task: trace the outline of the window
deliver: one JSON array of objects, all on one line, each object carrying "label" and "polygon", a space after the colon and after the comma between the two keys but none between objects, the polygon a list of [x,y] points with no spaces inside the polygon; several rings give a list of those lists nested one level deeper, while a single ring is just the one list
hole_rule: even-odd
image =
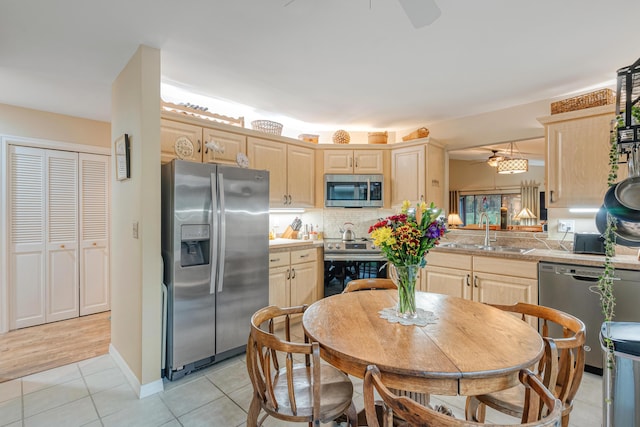
[{"label": "window", "polygon": [[465,195],[460,197],[460,216],[464,225],[473,224],[478,224],[481,213],[486,212],[488,216],[490,225],[501,225],[501,219],[500,210],[503,206],[507,208],[507,226],[511,225],[516,220],[512,219],[521,211],[521,197],[519,193],[514,194],[487,194]]}]

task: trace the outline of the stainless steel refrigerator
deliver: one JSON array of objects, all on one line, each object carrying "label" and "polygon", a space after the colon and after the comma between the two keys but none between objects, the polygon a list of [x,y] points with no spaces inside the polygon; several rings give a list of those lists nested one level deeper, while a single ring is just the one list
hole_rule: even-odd
[{"label": "stainless steel refrigerator", "polygon": [[162,166],[162,251],[164,266],[164,282],[167,288],[166,307],[166,340],[165,375],[172,380],[215,362],[243,352],[248,338],[251,314],[268,304],[268,223],[269,172],[229,166],[175,160]]}]

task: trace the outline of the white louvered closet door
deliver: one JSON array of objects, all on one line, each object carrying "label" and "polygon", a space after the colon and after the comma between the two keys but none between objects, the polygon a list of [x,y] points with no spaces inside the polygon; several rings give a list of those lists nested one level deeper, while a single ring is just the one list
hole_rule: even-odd
[{"label": "white louvered closet door", "polygon": [[47,255],[46,316],[46,322],[52,322],[77,317],[79,313],[79,276],[78,231],[78,153],[53,150],[46,150],[46,167]]},{"label": "white louvered closet door", "polygon": [[110,310],[109,263],[109,216],[109,156],[87,154],[81,153],[79,157],[80,169],[79,177],[80,181],[80,205],[80,316]]},{"label": "white louvered closet door", "polygon": [[10,245],[9,285],[10,299],[10,329],[16,329],[79,316],[78,215],[78,166],[77,153],[16,146],[11,146],[9,164],[9,223]]},{"label": "white louvered closet door", "polygon": [[45,203],[45,152],[39,149],[11,146],[9,152],[8,196],[9,204],[9,273],[10,329],[14,329],[45,323],[46,250]]}]

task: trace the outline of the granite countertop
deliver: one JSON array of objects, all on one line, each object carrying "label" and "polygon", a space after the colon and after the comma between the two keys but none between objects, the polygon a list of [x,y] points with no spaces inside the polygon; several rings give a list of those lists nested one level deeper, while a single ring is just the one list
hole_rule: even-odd
[{"label": "granite countertop", "polygon": [[276,249],[301,248],[305,248],[306,247],[310,248],[315,247],[323,247],[323,240],[309,240],[293,239],[277,238],[269,241],[269,250]]},{"label": "granite countertop", "polygon": [[[525,254],[506,252],[486,251],[478,249],[450,248],[443,246],[432,249],[432,251],[466,254],[477,256],[498,257],[508,259],[517,259],[531,261],[541,261],[572,264],[576,264],[590,266],[603,266],[605,257],[600,255],[576,254],[561,250],[535,249]],[[618,255],[612,259],[615,267],[623,269],[640,270],[640,262],[637,256],[633,255]]]}]

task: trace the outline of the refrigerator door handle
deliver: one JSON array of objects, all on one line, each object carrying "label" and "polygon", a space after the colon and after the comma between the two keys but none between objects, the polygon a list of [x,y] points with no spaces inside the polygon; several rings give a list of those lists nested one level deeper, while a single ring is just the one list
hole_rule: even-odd
[{"label": "refrigerator door handle", "polygon": [[[217,194],[215,174],[213,172],[210,176],[211,206],[211,218],[212,226],[211,237],[217,236],[219,231],[217,216]],[[217,277],[215,271],[218,267],[214,265],[213,260],[217,260],[218,247],[217,242],[212,240],[210,246],[211,261],[210,264],[210,294],[214,294],[216,287],[215,282]]]},{"label": "refrigerator door handle", "polygon": [[222,292],[224,283],[223,284],[226,246],[226,212],[224,192],[224,180],[223,173],[219,172],[218,175],[218,189],[220,205],[220,220],[219,241],[220,245],[218,261],[218,292]]}]

